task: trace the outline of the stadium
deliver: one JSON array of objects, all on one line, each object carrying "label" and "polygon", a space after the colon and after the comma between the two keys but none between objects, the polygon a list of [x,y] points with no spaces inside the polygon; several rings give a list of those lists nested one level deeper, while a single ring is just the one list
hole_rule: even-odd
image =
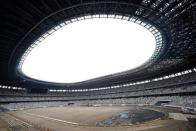
[{"label": "stadium", "polygon": [[0,131],[196,131],[196,0],[0,0],[0,47]]}]

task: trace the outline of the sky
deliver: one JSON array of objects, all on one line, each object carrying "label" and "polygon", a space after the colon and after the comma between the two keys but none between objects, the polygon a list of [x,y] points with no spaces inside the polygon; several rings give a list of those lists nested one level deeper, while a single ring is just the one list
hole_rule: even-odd
[{"label": "sky", "polygon": [[22,66],[22,72],[28,77],[44,81],[52,82],[57,83],[75,83],[84,81],[129,70],[133,69],[143,64],[151,57],[154,52],[156,46],[156,42],[154,37],[152,33],[145,28],[139,25],[129,21],[117,19],[109,18],[93,18],[95,19],[90,19],[78,21],[65,26],[55,32],[49,36],[44,40],[37,45],[30,53],[24,62]]}]

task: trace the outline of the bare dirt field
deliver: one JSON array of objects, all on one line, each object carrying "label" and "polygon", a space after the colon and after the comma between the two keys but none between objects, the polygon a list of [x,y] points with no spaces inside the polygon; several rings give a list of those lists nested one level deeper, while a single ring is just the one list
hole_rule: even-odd
[{"label": "bare dirt field", "polygon": [[[25,110],[20,111],[8,112],[8,114],[29,124],[36,128],[36,129],[48,131],[196,131],[195,129],[192,129],[191,125],[188,121],[176,120],[166,117],[162,117],[158,119],[151,121],[149,121],[132,125],[121,126],[109,127],[98,127],[96,126],[96,122],[104,120],[109,118],[121,112],[128,111],[130,110],[130,107],[111,106],[97,107],[82,107],[72,106],[70,107],[59,107],[41,108]],[[154,109],[155,111],[160,110],[158,109]],[[167,114],[167,111],[163,113]]]},{"label": "bare dirt field", "polygon": [[0,131],[8,131],[7,128],[7,123],[1,119],[0,120]]}]

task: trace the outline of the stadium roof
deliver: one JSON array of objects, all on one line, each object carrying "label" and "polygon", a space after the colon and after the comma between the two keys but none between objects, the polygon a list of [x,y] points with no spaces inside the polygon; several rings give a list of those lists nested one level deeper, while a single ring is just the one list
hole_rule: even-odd
[{"label": "stadium roof", "polygon": [[95,18],[91,19],[87,19],[74,22],[70,24],[64,26],[48,36],[46,35],[44,40],[37,44],[38,45],[33,47],[27,56],[22,60],[19,68],[21,75],[39,80],[57,83],[73,83],[80,82],[101,77],[118,73],[136,68],[140,66],[150,59],[154,52],[156,48],[156,41],[154,36],[149,30],[142,26],[138,24],[125,20],[110,18]]},{"label": "stadium roof", "polygon": [[[118,84],[121,84],[133,81],[143,80],[153,78],[188,69],[195,67],[196,61],[196,46],[195,41],[196,37],[195,32],[196,18],[195,7],[196,5],[195,0],[65,0],[55,0],[51,1],[41,0],[21,0],[17,1],[11,0],[2,0],[0,3],[0,18],[1,16],[0,26],[0,83],[4,84],[8,84],[16,86],[30,87],[34,86],[39,87],[57,87],[77,89],[84,88],[93,88]],[[157,42],[162,42],[151,60],[147,63],[139,68],[118,74],[103,77],[75,84],[55,84],[44,82],[36,81],[29,79],[25,79],[18,74],[18,66],[22,57],[29,47],[45,33],[50,30],[52,30],[64,21],[77,20],[77,18],[84,16],[91,16],[96,15],[98,16],[103,15],[108,15],[128,17],[131,20],[139,24],[147,23],[149,30],[154,31],[156,36],[156,29],[159,30],[162,35],[161,39],[157,36]]]}]

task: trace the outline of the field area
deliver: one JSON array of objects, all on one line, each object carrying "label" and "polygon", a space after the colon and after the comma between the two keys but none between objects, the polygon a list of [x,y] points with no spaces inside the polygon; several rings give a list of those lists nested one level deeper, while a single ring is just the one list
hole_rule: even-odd
[{"label": "field area", "polygon": [[[195,131],[192,126],[190,122],[182,119],[176,120],[169,118],[169,114],[168,110],[161,109],[148,107],[143,107],[117,106],[109,106],[93,107],[71,106],[69,107],[59,107],[41,108],[25,110],[10,112],[5,113],[1,113],[1,116],[11,117],[24,125],[27,128],[22,128],[19,130],[29,130],[62,131]],[[130,117],[134,118],[138,116],[136,119],[142,122],[130,125],[125,124],[125,125],[118,124],[117,126],[97,126],[96,123],[111,118],[113,119],[116,115],[122,112],[126,112],[130,110]],[[150,117],[154,114],[150,114],[156,110],[157,112],[161,111],[164,116],[157,117]],[[4,131],[5,129],[6,123],[0,120],[0,126],[4,127]],[[149,121],[142,121],[144,118],[149,119]],[[142,110],[146,108],[148,110]],[[135,113],[131,114],[131,111]],[[177,111],[172,113],[178,113]]]}]

